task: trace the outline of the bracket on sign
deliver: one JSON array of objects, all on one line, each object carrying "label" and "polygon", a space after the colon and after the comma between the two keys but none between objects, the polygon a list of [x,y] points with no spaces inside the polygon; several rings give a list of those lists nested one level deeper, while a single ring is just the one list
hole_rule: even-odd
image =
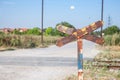
[{"label": "bracket on sign", "polygon": [[90,33],[99,28],[102,27],[103,23],[103,21],[99,21],[95,22],[81,29],[79,29],[69,28],[62,25],[58,25],[57,27],[57,31],[58,30],[61,32],[68,34],[69,36],[62,38],[57,41],[56,45],[60,47],[64,45],[73,41],[77,40],[78,55],[78,80],[83,80],[83,58],[82,47],[83,43],[82,45],[82,39],[85,39],[101,45],[102,44],[104,43],[104,39],[102,37],[98,37],[94,35],[90,35]]}]

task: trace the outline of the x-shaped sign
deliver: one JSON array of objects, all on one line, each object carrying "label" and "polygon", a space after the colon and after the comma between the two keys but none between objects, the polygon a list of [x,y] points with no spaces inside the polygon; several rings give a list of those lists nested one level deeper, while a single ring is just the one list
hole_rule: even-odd
[{"label": "x-shaped sign", "polygon": [[96,35],[90,35],[90,33],[99,28],[103,25],[103,21],[99,21],[95,22],[81,29],[79,29],[69,28],[61,25],[57,26],[57,30],[59,30],[59,31],[70,35],[68,36],[58,40],[56,44],[56,45],[60,47],[66,44],[75,40],[79,38],[85,39],[96,43],[99,44],[103,44],[104,40],[103,38],[95,36]]},{"label": "x-shaped sign", "polygon": [[81,29],[79,29],[69,28],[61,25],[57,26],[57,30],[58,30],[64,33],[69,34],[69,36],[62,38],[57,41],[56,45],[60,47],[70,42],[77,40],[78,50],[78,60],[77,58],[78,62],[78,80],[83,80],[83,60],[82,45],[82,39],[84,39],[94,42],[98,44],[103,44],[104,40],[103,38],[92,35],[90,35],[90,33],[99,28],[103,25],[103,21],[98,21],[96,22],[91,24]]}]

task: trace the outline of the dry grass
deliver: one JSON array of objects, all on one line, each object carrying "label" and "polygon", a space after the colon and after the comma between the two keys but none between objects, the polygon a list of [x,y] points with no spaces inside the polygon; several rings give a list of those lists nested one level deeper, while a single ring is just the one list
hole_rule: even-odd
[{"label": "dry grass", "polygon": [[[112,70],[114,71],[110,70],[112,71],[105,69],[107,68],[87,68],[89,69],[84,69],[84,80],[120,80],[120,71],[116,71]],[[71,75],[71,76],[64,79],[65,80],[78,80],[77,77],[78,79],[77,75]]]},{"label": "dry grass", "polygon": [[116,51],[120,51],[120,46],[98,46],[96,47],[100,50],[105,50]]},{"label": "dry grass", "polygon": [[120,46],[120,33],[116,34],[118,33],[112,35],[108,35],[104,36],[105,43],[103,44],[106,46]]},{"label": "dry grass", "polygon": [[[86,62],[88,63],[84,63],[84,80],[120,80],[120,71],[119,70],[115,71],[117,70],[109,70],[105,67],[101,68],[90,66],[85,66],[85,64],[92,64],[90,63]],[[65,80],[78,80],[78,79],[77,75],[71,75],[71,76],[64,79]]]},{"label": "dry grass", "polygon": [[118,59],[119,61],[120,57],[120,46],[102,46],[104,47],[100,47],[98,48],[102,51],[95,57],[95,60],[109,60]]},{"label": "dry grass", "polygon": [[[101,68],[96,67],[92,66],[92,62],[88,62],[84,61],[84,80],[120,80],[120,70],[110,70],[105,67]],[[98,54],[95,58],[95,60],[120,60],[120,46],[109,46],[99,47],[101,46],[97,47],[101,50],[102,50],[100,54]],[[77,75],[73,75],[71,76],[64,79],[65,80],[78,80],[77,77]],[[88,65],[90,66],[85,66]]]},{"label": "dry grass", "polygon": [[[43,47],[47,47],[47,46],[55,44],[56,42],[60,37],[58,36],[45,36],[43,37],[44,43],[41,43],[41,36],[31,35],[14,35],[10,34],[12,35],[0,35],[0,50],[2,50],[13,47],[14,48],[30,48]],[[43,45],[43,46],[40,45],[44,44]]]}]

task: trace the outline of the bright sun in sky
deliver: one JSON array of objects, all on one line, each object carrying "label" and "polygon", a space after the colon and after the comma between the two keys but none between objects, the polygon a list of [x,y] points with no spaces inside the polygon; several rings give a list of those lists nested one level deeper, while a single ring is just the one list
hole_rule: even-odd
[{"label": "bright sun in sky", "polygon": [[72,5],[71,7],[70,5],[70,9],[73,10],[76,8]]}]

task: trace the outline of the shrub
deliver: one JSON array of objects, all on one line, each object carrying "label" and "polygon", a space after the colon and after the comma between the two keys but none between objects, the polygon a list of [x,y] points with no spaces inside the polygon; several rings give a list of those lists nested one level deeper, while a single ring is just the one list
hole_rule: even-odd
[{"label": "shrub", "polygon": [[120,34],[114,34],[112,37],[112,38],[111,42],[113,46],[117,45],[118,47],[120,44]]},{"label": "shrub", "polygon": [[103,31],[105,34],[106,35],[112,35],[116,33],[119,33],[120,31],[120,30],[117,26],[113,25],[114,26],[111,26],[103,30]]},{"label": "shrub", "polygon": [[118,35],[117,33],[112,35],[107,35],[104,37],[105,41],[104,45],[111,46],[120,46],[120,32]]},{"label": "shrub", "polygon": [[40,35],[41,33],[39,28],[38,27],[34,27],[36,28],[30,29],[25,33],[32,35]]},{"label": "shrub", "polygon": [[47,35],[45,36],[52,35],[50,36],[55,35],[54,29],[52,27],[48,27],[45,31],[45,35]]},{"label": "shrub", "polygon": [[112,36],[108,35],[104,37],[105,43],[104,41],[104,45],[112,45],[111,42]]}]

